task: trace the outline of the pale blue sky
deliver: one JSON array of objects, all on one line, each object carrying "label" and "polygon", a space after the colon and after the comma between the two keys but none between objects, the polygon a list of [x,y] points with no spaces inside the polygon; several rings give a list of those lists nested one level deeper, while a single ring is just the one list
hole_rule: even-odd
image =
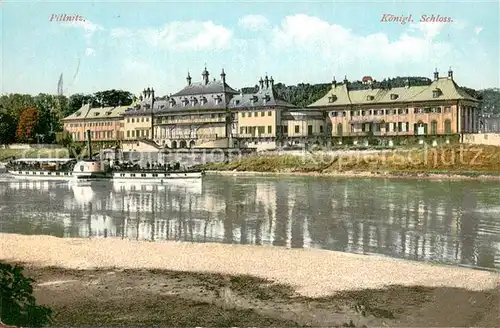
[{"label": "pale blue sky", "polygon": [[[3,93],[18,92],[36,94],[42,92],[55,93],[60,72],[64,74],[64,91],[67,95],[79,92],[89,93],[110,88],[123,89],[136,93],[149,86],[154,87],[158,95],[174,93],[183,87],[189,69],[194,82],[200,80],[205,62],[212,78],[218,78],[222,68],[226,70],[228,83],[234,88],[254,85],[266,72],[278,82],[289,84],[330,82],[334,74],[340,81],[346,74],[349,80],[357,80],[368,74],[380,80],[386,77],[413,75],[431,77],[436,66],[443,76],[451,65],[458,84],[478,88],[499,87],[499,2],[444,2],[360,1],[341,2],[329,1],[246,1],[242,2],[190,1],[175,2],[133,1],[3,1],[1,6],[2,44],[1,87]],[[383,14],[412,15],[414,23],[408,24],[381,22]],[[51,14],[81,15],[87,22],[74,23],[50,21]],[[419,23],[421,15],[452,17],[451,23]]]}]

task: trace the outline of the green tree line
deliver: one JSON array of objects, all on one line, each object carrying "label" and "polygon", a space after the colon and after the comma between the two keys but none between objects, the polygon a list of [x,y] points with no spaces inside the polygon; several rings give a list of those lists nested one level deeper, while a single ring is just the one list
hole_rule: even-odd
[{"label": "green tree line", "polygon": [[36,96],[25,94],[14,94],[2,95],[0,98],[0,144],[9,144],[14,142],[27,143],[55,143],[57,134],[62,131],[61,119],[75,112],[80,109],[83,103],[91,103],[93,107],[129,105],[135,100],[133,94],[127,91],[111,89],[113,90],[100,91],[93,94],[74,94],[68,97],[61,95],[52,95],[42,93]]}]

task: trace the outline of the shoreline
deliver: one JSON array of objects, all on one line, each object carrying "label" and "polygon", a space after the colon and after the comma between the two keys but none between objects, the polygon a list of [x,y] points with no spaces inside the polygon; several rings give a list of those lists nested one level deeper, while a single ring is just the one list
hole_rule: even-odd
[{"label": "shoreline", "polygon": [[268,172],[228,170],[207,170],[204,172],[208,175],[241,176],[287,176],[291,177],[296,176],[325,177],[350,178],[371,178],[394,179],[421,180],[476,180],[495,181],[500,180],[500,172],[496,173],[476,172],[465,172],[461,173],[453,172],[434,173],[416,172],[392,171],[381,172],[359,171],[331,172],[294,172],[288,171]]},{"label": "shoreline", "polygon": [[337,327],[390,326],[394,327],[451,326],[499,326],[498,307],[500,300],[500,274],[467,268],[433,264],[381,257],[312,249],[290,249],[261,246],[136,241],[109,238],[82,239],[2,234],[0,241],[0,260],[24,265],[26,275],[35,278],[34,288],[37,302],[55,309],[55,326],[82,325],[102,326],[107,325],[206,326],[257,326],[294,327],[319,326]]}]

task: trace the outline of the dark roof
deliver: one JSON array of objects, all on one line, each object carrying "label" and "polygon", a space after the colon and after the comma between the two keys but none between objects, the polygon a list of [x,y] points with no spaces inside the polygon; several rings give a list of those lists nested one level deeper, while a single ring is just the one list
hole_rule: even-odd
[{"label": "dark roof", "polygon": [[175,97],[180,96],[203,95],[209,94],[222,93],[225,91],[226,94],[238,94],[239,92],[230,87],[227,83],[222,84],[222,81],[210,81],[206,84],[203,82],[192,83],[176,93],[171,96]]},{"label": "dark roof", "polygon": [[234,109],[245,109],[254,107],[271,106],[275,106],[293,108],[297,108],[296,106],[278,97],[277,93],[274,89],[274,84],[272,83],[264,84],[263,81],[259,81],[260,86],[258,91],[254,93],[244,94],[240,94],[236,96],[232,99],[230,107]]}]

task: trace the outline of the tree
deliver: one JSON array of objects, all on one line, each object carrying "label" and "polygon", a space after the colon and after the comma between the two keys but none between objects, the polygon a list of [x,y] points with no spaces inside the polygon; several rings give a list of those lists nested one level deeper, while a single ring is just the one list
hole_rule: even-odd
[{"label": "tree", "polygon": [[33,289],[32,284],[34,280],[24,276],[22,267],[17,265],[13,266],[9,264],[0,262],[0,322],[10,325],[36,327],[41,327],[52,322],[52,310],[48,307],[37,305],[35,297],[33,295]]},{"label": "tree", "polygon": [[101,91],[94,93],[94,96],[99,106],[127,106],[132,104],[134,98],[133,94],[127,91],[111,89],[113,90],[109,90]]},{"label": "tree", "polygon": [[36,129],[38,124],[39,117],[39,113],[37,107],[33,107],[27,109],[22,112],[19,121],[16,133],[16,136],[19,142],[27,142],[32,141],[36,133]]},{"label": "tree", "polygon": [[0,109],[0,144],[9,144],[13,142],[15,138],[16,126],[16,122],[14,118],[5,110],[4,109]]}]

